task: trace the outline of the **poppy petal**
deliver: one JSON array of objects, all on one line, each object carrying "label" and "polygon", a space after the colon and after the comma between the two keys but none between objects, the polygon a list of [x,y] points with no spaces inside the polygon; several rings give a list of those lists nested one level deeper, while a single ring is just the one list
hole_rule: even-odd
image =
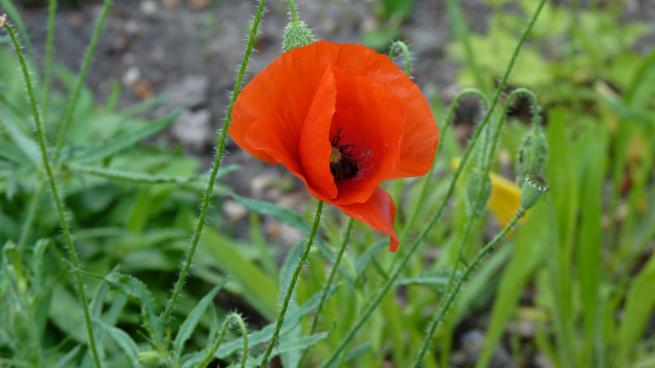
[{"label": "poppy petal", "polygon": [[270,141],[275,147],[271,148],[279,153],[284,152],[284,157],[295,162],[294,166],[299,167],[300,163],[298,152],[298,146],[303,125],[318,86],[329,63],[315,63],[318,50],[310,49],[298,54],[294,50],[283,54],[252,79],[241,92],[232,112],[232,123],[229,129],[232,138],[240,147],[259,158],[272,163],[280,163],[286,166],[286,162],[277,161],[270,153],[266,142]]},{"label": "poppy petal", "polygon": [[327,68],[313,100],[301,133],[299,149],[301,163],[308,186],[319,198],[332,199],[337,196],[337,188],[330,170],[329,158],[332,150],[329,134],[335,109],[337,91],[336,84],[331,68]]},{"label": "poppy petal", "polygon": [[405,125],[405,111],[399,106],[395,97],[383,86],[371,83],[363,78],[351,78],[338,70],[334,72],[337,80],[337,94],[336,111],[333,119],[330,136],[334,137],[337,133],[341,138],[340,144],[350,147],[353,155],[358,165],[358,174],[353,178],[337,182],[338,191],[338,198],[335,202],[343,205],[366,202],[380,184],[397,165],[399,159],[401,139]]},{"label": "poppy petal", "polygon": [[363,203],[357,203],[345,206],[336,205],[348,215],[370,226],[376,230],[388,235],[390,239],[389,251],[394,253],[397,249],[399,244],[393,225],[395,218],[395,206],[389,194],[382,189],[378,188],[369,199],[369,200]]}]

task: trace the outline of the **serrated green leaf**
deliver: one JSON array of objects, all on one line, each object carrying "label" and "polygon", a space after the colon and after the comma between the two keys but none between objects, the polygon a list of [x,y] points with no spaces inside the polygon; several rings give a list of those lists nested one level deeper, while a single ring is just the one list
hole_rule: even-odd
[{"label": "serrated green leaf", "polygon": [[135,298],[141,308],[141,314],[144,322],[144,326],[148,332],[152,340],[157,344],[163,344],[164,332],[162,323],[160,318],[155,311],[156,301],[144,283],[135,277],[128,275],[115,272],[109,275],[105,279],[111,286],[119,290],[128,296]]}]

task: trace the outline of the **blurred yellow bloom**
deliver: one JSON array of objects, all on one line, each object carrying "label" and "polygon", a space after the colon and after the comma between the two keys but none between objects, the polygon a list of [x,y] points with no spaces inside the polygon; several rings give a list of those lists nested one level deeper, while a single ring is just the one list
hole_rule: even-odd
[{"label": "blurred yellow bloom", "polygon": [[[514,182],[494,173],[490,173],[490,176],[492,188],[490,197],[487,204],[488,208],[494,215],[497,221],[501,227],[506,226],[513,217],[520,206],[520,189]],[[461,159],[453,159],[451,162],[451,167],[454,171],[459,165]]]}]

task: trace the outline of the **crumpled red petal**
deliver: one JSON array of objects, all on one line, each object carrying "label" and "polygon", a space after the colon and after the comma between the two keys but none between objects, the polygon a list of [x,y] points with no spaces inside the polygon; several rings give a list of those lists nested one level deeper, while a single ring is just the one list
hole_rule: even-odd
[{"label": "crumpled red petal", "polygon": [[399,243],[397,235],[394,230],[393,225],[395,218],[395,206],[389,194],[382,189],[378,188],[369,199],[369,200],[363,203],[357,203],[349,205],[336,205],[348,215],[358,220],[367,224],[378,231],[388,235],[390,238],[389,251],[394,252],[397,250]]}]

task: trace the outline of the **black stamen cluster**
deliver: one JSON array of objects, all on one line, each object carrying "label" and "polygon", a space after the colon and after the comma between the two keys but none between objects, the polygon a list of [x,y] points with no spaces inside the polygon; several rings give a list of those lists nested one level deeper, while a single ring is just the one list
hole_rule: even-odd
[{"label": "black stamen cluster", "polygon": [[342,133],[341,129],[338,129],[334,137],[330,140],[332,147],[336,148],[340,153],[340,157],[338,161],[334,162],[330,162],[330,170],[335,181],[339,181],[353,178],[358,174],[359,168],[358,164],[354,157],[353,152],[354,146],[350,144],[342,144]]}]

